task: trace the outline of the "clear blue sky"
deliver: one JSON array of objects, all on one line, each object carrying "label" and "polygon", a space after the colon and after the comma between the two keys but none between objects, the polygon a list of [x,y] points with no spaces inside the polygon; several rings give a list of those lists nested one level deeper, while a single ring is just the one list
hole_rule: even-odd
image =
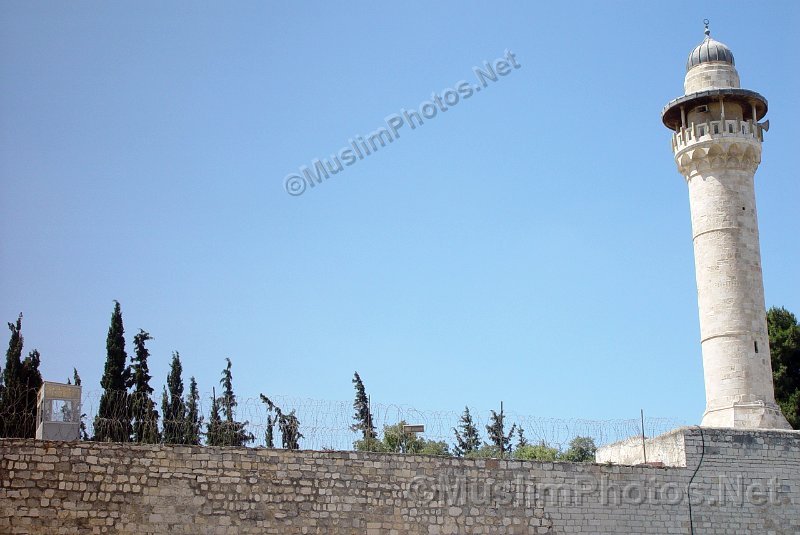
[{"label": "clear blue sky", "polygon": [[[686,56],[703,37],[702,18],[710,18],[713,36],[732,47],[743,85],[769,99],[771,125],[756,183],[767,305],[782,305],[800,314],[797,149],[800,136],[799,3],[729,4],[714,2],[494,3],[481,8],[461,3],[404,3],[3,2],[0,8],[0,195],[1,253],[0,319],[11,322],[22,310],[26,350],[40,349],[45,380],[64,380],[76,365],[88,389],[98,389],[113,299],[121,301],[128,343],[140,327],[153,334],[151,368],[159,391],[173,350],[181,351],[185,376],[196,375],[203,393],[217,385],[225,357],[232,357],[237,395],[280,394],[320,399],[352,399],[352,371],[359,370],[374,401],[445,410],[504,405],[520,413],[563,418],[628,418],[644,411],[696,423],[705,409],[687,189],[673,162],[660,110],[681,93]],[[412,108],[461,80],[474,80],[472,68],[511,49],[522,67],[379,151],[297,198],[283,190],[284,176],[380,127],[386,116]]]}]

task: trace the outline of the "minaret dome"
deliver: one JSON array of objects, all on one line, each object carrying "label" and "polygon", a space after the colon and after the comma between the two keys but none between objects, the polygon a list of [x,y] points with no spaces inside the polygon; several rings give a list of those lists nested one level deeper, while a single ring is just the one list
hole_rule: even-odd
[{"label": "minaret dome", "polygon": [[709,89],[736,88],[740,87],[739,75],[735,67],[735,62],[733,54],[729,47],[711,37],[707,19],[705,22],[705,39],[692,50],[688,57],[686,65],[686,74],[684,83],[685,95]]},{"label": "minaret dome", "polygon": [[688,71],[693,67],[702,63],[714,62],[719,61],[727,63],[733,66],[735,65],[734,57],[729,47],[711,37],[707,19],[705,21],[705,39],[691,52],[687,61],[686,71]]}]

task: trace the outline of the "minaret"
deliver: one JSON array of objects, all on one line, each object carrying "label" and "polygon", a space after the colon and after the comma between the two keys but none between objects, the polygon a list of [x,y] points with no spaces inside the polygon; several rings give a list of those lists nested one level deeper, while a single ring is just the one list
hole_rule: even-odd
[{"label": "minaret", "polygon": [[761,428],[791,428],[775,402],[767,328],[754,187],[754,174],[761,160],[761,147],[768,122],[758,123],[767,113],[767,100],[756,92],[742,89],[731,49],[711,37],[706,19],[704,40],[689,55],[684,83],[685,95],[670,102],[662,112],[663,123],[673,131],[672,148],[679,172],[686,178],[689,191],[706,396],[706,408],[701,425],[710,427]]}]

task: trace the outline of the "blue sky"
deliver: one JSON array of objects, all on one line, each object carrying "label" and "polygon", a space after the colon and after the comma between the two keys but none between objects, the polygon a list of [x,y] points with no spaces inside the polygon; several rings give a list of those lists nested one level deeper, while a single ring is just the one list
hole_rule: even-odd
[{"label": "blue sky", "polygon": [[[719,2],[631,3],[618,2],[463,4],[108,2],[4,2],[0,8],[0,219],[1,319],[12,322],[21,310],[27,350],[40,349],[44,379],[63,380],[76,365],[88,390],[98,389],[105,356],[105,338],[114,298],[121,301],[129,345],[139,327],[153,334],[151,368],[159,391],[173,350],[181,351],[185,376],[195,375],[204,393],[217,386],[225,357],[231,357],[238,396],[255,397],[261,392],[319,399],[351,400],[353,370],[359,370],[374,401],[443,410],[504,405],[519,413],[562,418],[626,418],[645,413],[697,423],[705,408],[687,189],[674,164],[659,111],[681,93],[686,55],[703,38],[702,18],[710,18],[713,36],[732,47],[744,88],[756,90],[769,99],[771,124],[756,181],[767,306],[780,304],[800,314],[797,162],[800,80],[795,64],[800,6],[792,2],[731,6]],[[377,152],[300,196],[286,195],[284,177],[383,125],[385,117],[419,104],[462,80],[474,81],[473,68],[503,55],[511,49],[521,67]]]}]

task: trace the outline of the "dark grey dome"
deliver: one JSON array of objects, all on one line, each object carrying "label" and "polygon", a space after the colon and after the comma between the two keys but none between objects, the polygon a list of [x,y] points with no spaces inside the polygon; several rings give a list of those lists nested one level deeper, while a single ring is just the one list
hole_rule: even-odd
[{"label": "dark grey dome", "polygon": [[686,67],[687,71],[693,67],[702,63],[720,61],[735,65],[734,57],[730,49],[724,44],[712,38],[707,34],[703,42],[696,47],[690,54],[688,58]]}]

